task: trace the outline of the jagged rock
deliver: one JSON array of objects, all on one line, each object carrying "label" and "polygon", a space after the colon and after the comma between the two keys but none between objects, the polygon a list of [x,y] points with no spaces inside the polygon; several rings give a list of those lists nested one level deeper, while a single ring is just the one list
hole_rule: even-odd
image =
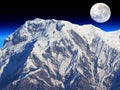
[{"label": "jagged rock", "polygon": [[118,90],[120,87],[119,83],[120,81],[119,77],[120,75],[119,71],[120,69],[120,43],[119,41],[120,31],[114,32],[105,32],[98,28],[92,25],[83,25],[81,26],[73,24],[67,21],[57,20],[53,19],[49,20],[45,20],[37,18],[37,19],[28,21],[13,33],[6,38],[3,48],[0,51],[0,90]]}]

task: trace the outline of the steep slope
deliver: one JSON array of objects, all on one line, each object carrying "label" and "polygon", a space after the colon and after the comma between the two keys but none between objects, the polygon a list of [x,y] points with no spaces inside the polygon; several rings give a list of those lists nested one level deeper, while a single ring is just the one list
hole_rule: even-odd
[{"label": "steep slope", "polygon": [[65,21],[50,19],[52,20],[45,20],[37,18],[37,19],[27,21],[26,23],[19,28],[6,39],[3,47],[0,51],[0,89],[5,90],[62,90],[114,90],[120,87],[118,83],[117,85],[117,81],[119,77],[120,57],[120,31],[116,32],[105,32],[96,27],[92,25],[85,25],[81,26],[73,24],[69,22]]}]

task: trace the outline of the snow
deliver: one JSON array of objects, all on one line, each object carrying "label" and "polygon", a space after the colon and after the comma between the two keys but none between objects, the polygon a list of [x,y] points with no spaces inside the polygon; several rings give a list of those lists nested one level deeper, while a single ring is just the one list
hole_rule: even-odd
[{"label": "snow", "polygon": [[63,88],[64,88],[64,84],[62,83],[63,82],[52,78],[51,77],[51,82],[56,86],[57,86],[61,85],[62,87]]},{"label": "snow", "polygon": [[28,69],[32,68],[37,69],[37,68],[34,64],[32,60],[33,59],[29,59],[29,57],[25,64],[26,66],[26,70],[28,70],[24,72],[29,72],[30,70]]},{"label": "snow", "polygon": [[[22,27],[18,29],[15,33],[17,33],[19,37],[27,36],[27,40],[26,41],[22,41],[14,45],[13,43],[12,45],[12,40],[15,38],[14,33],[9,36],[6,40],[8,40],[5,45],[1,50],[0,48],[0,76],[10,60],[10,57],[19,53],[22,53],[24,50],[26,45],[30,43],[33,43],[31,48],[28,48],[28,51],[30,51],[28,54],[27,60],[23,63],[24,69],[22,70],[24,70],[21,74],[18,80],[20,80],[22,77],[23,79],[22,74],[27,73],[26,77],[40,71],[43,67],[39,67],[39,68],[35,65],[34,60],[31,55],[35,55],[41,63],[43,63],[48,66],[48,67],[53,74],[57,76],[56,70],[58,70],[59,74],[64,78],[65,75],[68,74],[71,68],[73,69],[77,69],[77,71],[85,77],[84,74],[83,70],[79,67],[81,66],[76,66],[80,61],[79,57],[83,55],[83,52],[86,57],[86,58],[88,61],[90,69],[92,74],[90,75],[94,76],[94,71],[93,73],[94,67],[94,63],[90,59],[86,53],[87,52],[82,51],[81,47],[78,46],[71,37],[72,37],[71,33],[70,33],[72,29],[75,32],[84,39],[84,41],[90,45],[93,43],[93,39],[95,39],[99,38],[100,40],[98,44],[97,46],[96,44],[95,52],[94,52],[99,61],[97,63],[98,65],[97,69],[97,73],[99,76],[100,81],[99,83],[101,87],[104,80],[104,79],[112,73],[108,70],[103,70],[105,69],[98,68],[99,67],[103,65],[109,66],[110,63],[110,54],[108,54],[109,57],[106,59],[104,51],[104,47],[107,50],[113,48],[114,48],[118,51],[120,51],[120,31],[110,32],[105,32],[98,28],[90,24],[88,25],[81,25],[73,24],[67,21],[61,21],[53,19],[51,20],[45,20],[37,18],[36,19],[27,21]],[[46,60],[42,55],[46,52],[44,51],[50,47],[52,48],[53,47],[53,43],[57,41],[60,44],[57,46],[65,48],[67,53],[70,56],[67,58],[62,55],[63,54],[58,54],[57,56],[57,53],[51,52],[51,55],[55,58],[55,62],[59,62],[58,63],[54,65],[54,59],[52,60],[49,58]],[[64,89],[64,85],[63,82],[56,79],[51,78],[49,74],[47,70],[43,70],[48,74],[49,79],[50,77],[53,84],[57,86],[61,84]],[[115,60],[112,64],[111,67],[108,67],[109,70],[112,67],[116,67],[113,69],[117,70],[119,66],[120,65],[118,61],[120,61],[120,56],[118,55]],[[36,24],[40,25],[40,27],[38,30],[38,31],[34,31],[33,26],[32,28],[31,24]],[[78,51],[73,55],[67,51],[67,47],[65,46],[71,46],[71,50],[74,51]],[[39,77],[37,77],[38,79],[43,81],[46,85],[51,86],[45,80]],[[38,84],[36,83],[38,82],[34,79],[29,81],[32,83]],[[15,62],[14,65],[16,65],[16,69],[18,67],[20,63],[19,62]],[[75,77],[71,80],[70,84],[74,83]],[[32,29],[34,33],[30,33],[28,30],[28,27],[31,31]],[[61,42],[59,41],[64,39],[65,45]],[[30,68],[34,68],[35,69],[34,71],[30,71]],[[14,70],[15,67],[11,65],[10,69],[11,67]],[[9,55],[5,53],[9,51]],[[5,61],[3,64],[2,61],[5,60]],[[103,41],[105,42],[103,46]],[[87,69],[87,67],[83,67],[86,69]],[[39,29],[41,29],[41,31],[40,32]],[[92,80],[94,80],[93,78],[92,76]],[[59,66],[54,66],[57,65]]]},{"label": "snow", "polygon": [[2,74],[4,70],[4,69],[7,65],[9,61],[9,59],[5,60],[7,61],[0,61],[0,79]]},{"label": "snow", "polygon": [[36,79],[32,79],[28,77],[27,79],[28,79],[30,83],[37,84],[38,84],[38,81]]},{"label": "snow", "polygon": [[83,75],[84,75],[83,70],[79,67],[77,66],[76,68],[79,73]]},{"label": "snow", "polygon": [[62,60],[62,62],[59,69],[59,72],[63,77],[67,68],[70,63],[70,59],[65,59],[67,60]]},{"label": "snow", "polygon": [[39,80],[42,80],[46,85],[50,87],[52,85],[48,85],[50,84],[46,82],[48,81],[46,81],[42,78],[41,78],[38,76],[35,77]]},{"label": "snow", "polygon": [[94,26],[90,24],[86,25],[80,25],[82,26],[73,24],[72,25],[68,25],[76,32],[78,32],[76,33],[80,35],[84,38],[86,38],[88,43],[91,44],[93,39],[98,36],[110,46],[117,49],[118,50],[120,50],[120,46],[119,48],[120,44],[120,40],[119,35],[120,35],[120,31],[106,32],[102,30],[101,29]]},{"label": "snow", "polygon": [[[40,27],[44,27],[42,28],[46,27],[45,33],[46,31],[45,35],[48,35],[47,39],[49,39],[52,43],[52,41],[61,39],[61,37],[64,38],[64,37],[69,38],[69,33],[67,32],[71,29],[72,29],[77,33],[86,39],[88,40],[86,41],[90,44],[92,43],[93,37],[94,39],[97,35],[98,36],[110,46],[117,49],[118,50],[120,50],[120,38],[119,40],[120,31],[110,32],[105,32],[102,30],[96,27],[91,24],[85,25],[81,25],[73,24],[67,21],[62,21],[64,20],[58,21],[54,19],[52,20],[45,20],[37,18],[33,20],[30,20],[26,21],[26,22],[23,26],[23,27],[20,31],[20,35],[24,36],[25,35],[29,36],[29,37],[28,36],[29,40],[31,40],[30,38],[34,38],[32,37],[31,37],[30,33],[28,33],[27,27],[28,27],[32,29],[32,27],[27,25],[30,23],[39,24],[43,25]],[[58,25],[60,25],[64,24],[64,27],[63,25],[62,30],[61,32],[56,30],[55,26],[58,22]],[[41,34],[38,34],[39,38],[40,37],[39,35]],[[50,23],[53,22],[55,23]],[[26,27],[24,27],[25,25]],[[36,34],[35,36],[37,36]]]},{"label": "snow", "polygon": [[[120,50],[120,46],[119,48],[120,44],[120,42],[119,35],[114,32],[110,32],[108,33],[103,34],[105,35],[101,34],[104,36],[102,36],[107,44],[112,47],[118,49],[116,50]],[[120,32],[118,32],[119,33],[120,35]]]},{"label": "snow", "polygon": [[0,49],[0,58],[2,55],[2,51]]},{"label": "snow", "polygon": [[53,73],[55,76],[56,74],[55,70],[54,72],[54,67],[50,59],[48,59],[47,62],[47,64],[50,69]]}]

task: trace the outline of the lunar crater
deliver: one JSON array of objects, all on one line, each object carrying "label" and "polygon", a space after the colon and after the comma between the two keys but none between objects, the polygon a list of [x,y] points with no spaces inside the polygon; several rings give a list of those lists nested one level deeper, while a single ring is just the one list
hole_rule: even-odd
[{"label": "lunar crater", "polygon": [[108,5],[107,5],[103,3],[98,3],[94,4],[91,8],[90,13],[91,18],[95,21],[99,23],[103,23],[109,20],[111,15],[111,11]]}]

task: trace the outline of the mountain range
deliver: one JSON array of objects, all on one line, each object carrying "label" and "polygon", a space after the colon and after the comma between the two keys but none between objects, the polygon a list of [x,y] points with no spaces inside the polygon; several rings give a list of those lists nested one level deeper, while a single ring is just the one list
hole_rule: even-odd
[{"label": "mountain range", "polygon": [[80,25],[74,24],[68,21],[62,20],[51,19],[43,20],[45,19],[35,18],[37,19],[27,21],[22,25],[14,32],[5,39],[3,47],[0,50],[0,90],[120,90],[120,31],[106,32],[96,27],[91,24],[84,25]]}]

